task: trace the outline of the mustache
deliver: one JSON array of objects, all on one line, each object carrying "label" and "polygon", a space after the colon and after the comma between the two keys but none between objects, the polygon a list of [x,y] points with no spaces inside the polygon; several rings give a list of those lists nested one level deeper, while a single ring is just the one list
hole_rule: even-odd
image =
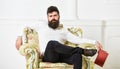
[{"label": "mustache", "polygon": [[49,22],[54,22],[58,21],[54,19]]}]

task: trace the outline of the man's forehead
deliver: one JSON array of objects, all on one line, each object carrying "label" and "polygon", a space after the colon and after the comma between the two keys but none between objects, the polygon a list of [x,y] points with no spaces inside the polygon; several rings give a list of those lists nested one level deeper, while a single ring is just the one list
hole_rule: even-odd
[{"label": "man's forehead", "polygon": [[48,13],[48,15],[54,15],[59,14],[55,11]]}]

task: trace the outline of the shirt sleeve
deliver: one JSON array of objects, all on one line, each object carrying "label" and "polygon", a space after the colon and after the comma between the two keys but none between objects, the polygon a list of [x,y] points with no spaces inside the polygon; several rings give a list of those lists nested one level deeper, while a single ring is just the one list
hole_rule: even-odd
[{"label": "shirt sleeve", "polygon": [[62,37],[63,39],[75,44],[81,44],[86,43],[95,44],[96,42],[96,40],[86,39],[87,38],[78,37],[69,32],[67,29],[64,29],[61,34],[62,34]]}]

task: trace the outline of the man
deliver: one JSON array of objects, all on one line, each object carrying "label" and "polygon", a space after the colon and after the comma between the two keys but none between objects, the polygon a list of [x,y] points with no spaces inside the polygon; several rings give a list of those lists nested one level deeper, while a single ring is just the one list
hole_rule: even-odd
[{"label": "man", "polygon": [[[82,67],[82,54],[86,56],[94,56],[96,54],[97,50],[93,49],[83,49],[79,47],[74,48],[72,47],[63,45],[62,42],[64,40],[66,40],[76,44],[89,43],[96,44],[97,47],[101,47],[101,45],[98,41],[86,39],[75,36],[69,32],[64,28],[59,28],[60,26],[60,16],[58,8],[54,6],[50,6],[49,8],[48,6],[47,13],[48,25],[43,26],[44,29],[40,29],[43,28],[42,27],[38,27],[41,28],[36,32],[38,32],[40,41],[39,40],[40,46],[40,55],[44,55],[43,58],[43,62],[51,62],[53,63],[62,62],[70,64],[73,64],[74,65],[74,69],[81,69]],[[22,44],[22,39],[23,38],[19,37],[16,42],[16,46],[18,50],[19,48]],[[51,35],[55,37],[50,37]]]}]

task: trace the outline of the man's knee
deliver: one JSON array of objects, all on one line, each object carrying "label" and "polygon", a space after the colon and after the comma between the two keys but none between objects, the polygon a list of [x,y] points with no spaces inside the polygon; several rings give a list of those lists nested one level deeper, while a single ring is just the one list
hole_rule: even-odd
[{"label": "man's knee", "polygon": [[74,61],[82,60],[82,55],[78,54],[74,54],[73,57]]},{"label": "man's knee", "polygon": [[52,62],[53,63],[58,62],[58,58],[56,57],[50,57],[50,55],[48,58],[44,57],[42,61],[45,62]]},{"label": "man's knee", "polygon": [[48,43],[48,45],[54,45],[59,42],[52,40],[51,39]]}]

